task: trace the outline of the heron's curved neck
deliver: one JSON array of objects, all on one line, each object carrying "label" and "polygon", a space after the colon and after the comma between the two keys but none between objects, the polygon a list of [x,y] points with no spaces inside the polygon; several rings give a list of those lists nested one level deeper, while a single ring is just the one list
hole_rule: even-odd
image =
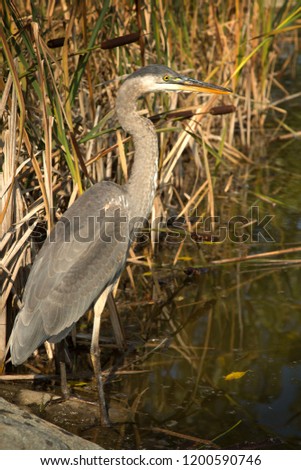
[{"label": "heron's curved neck", "polygon": [[125,131],[132,135],[134,143],[135,151],[134,161],[130,177],[126,185],[129,196],[129,211],[132,217],[147,217],[150,213],[157,184],[158,162],[158,143],[154,127],[150,120],[143,118],[138,114],[136,106],[140,94],[133,84],[126,81],[119,90],[116,102],[116,110],[119,122]]}]

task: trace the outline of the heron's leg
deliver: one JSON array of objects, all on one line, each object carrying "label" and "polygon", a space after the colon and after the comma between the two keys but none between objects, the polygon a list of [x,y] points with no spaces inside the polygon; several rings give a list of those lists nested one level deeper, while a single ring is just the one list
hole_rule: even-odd
[{"label": "heron's leg", "polygon": [[122,323],[115,302],[112,292],[111,291],[108,295],[107,299],[107,303],[110,313],[110,317],[115,337],[116,343],[118,347],[120,350],[124,350],[126,348],[126,344],[125,335]]},{"label": "heron's leg", "polygon": [[96,380],[97,384],[99,398],[100,410],[100,414],[101,424],[104,426],[109,426],[110,424],[105,398],[101,369],[100,354],[99,339],[100,333],[101,317],[107,298],[110,288],[107,288],[101,295],[95,304],[94,309],[94,320],[92,336],[91,347],[91,359]]},{"label": "heron's leg", "polygon": [[61,390],[64,398],[67,399],[70,397],[70,391],[67,383],[66,364],[65,362],[61,361],[60,362],[60,370],[61,386]]},{"label": "heron's leg", "polygon": [[64,399],[68,399],[70,396],[70,391],[67,383],[66,362],[65,347],[64,340],[63,340],[56,344],[55,345],[56,352],[58,363],[59,363],[60,379],[62,395],[63,395]]}]

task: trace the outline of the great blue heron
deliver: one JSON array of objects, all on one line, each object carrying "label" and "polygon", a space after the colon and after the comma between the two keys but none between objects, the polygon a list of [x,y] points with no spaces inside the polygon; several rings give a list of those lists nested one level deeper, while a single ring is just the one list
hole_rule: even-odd
[{"label": "great blue heron", "polygon": [[53,230],[36,257],[25,288],[23,299],[24,304],[16,319],[10,339],[11,360],[14,365],[22,364],[35,349],[47,340],[56,343],[66,337],[80,317],[97,301],[91,345],[91,355],[94,371],[97,378],[100,401],[104,403],[100,366],[99,335],[101,314],[109,294],[114,287],[125,265],[134,227],[134,222],[149,217],[157,184],[158,160],[158,143],[154,127],[151,121],[139,115],[136,108],[138,98],[145,93],[164,91],[202,92],[220,94],[229,94],[232,90],[185,77],[165,66],[157,65],[150,65],[137,70],[126,79],[120,88],[117,96],[116,107],[117,116],[123,129],[132,135],[135,148],[135,156],[130,178],[123,187],[108,181],[98,183],[85,192],[64,214]]}]

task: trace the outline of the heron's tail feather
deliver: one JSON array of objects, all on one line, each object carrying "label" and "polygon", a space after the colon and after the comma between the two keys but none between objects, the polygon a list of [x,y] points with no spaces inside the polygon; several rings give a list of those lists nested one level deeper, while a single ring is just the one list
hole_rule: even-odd
[{"label": "heron's tail feather", "polygon": [[12,332],[9,340],[9,344],[11,355],[11,360],[13,365],[18,365],[23,363],[30,356],[32,352],[36,349],[47,339],[47,335],[37,326],[41,324],[37,321],[37,318],[31,317],[30,324],[24,321],[27,317],[26,313],[23,308],[19,313],[16,318]]}]

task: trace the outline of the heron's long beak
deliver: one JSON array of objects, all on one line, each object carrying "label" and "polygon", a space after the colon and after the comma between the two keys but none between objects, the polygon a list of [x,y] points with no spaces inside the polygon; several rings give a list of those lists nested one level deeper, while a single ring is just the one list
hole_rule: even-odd
[{"label": "heron's long beak", "polygon": [[181,79],[175,80],[171,86],[174,86],[174,90],[180,91],[191,92],[198,92],[214,94],[228,94],[233,93],[231,89],[208,83],[200,81],[186,77],[182,77]]}]

